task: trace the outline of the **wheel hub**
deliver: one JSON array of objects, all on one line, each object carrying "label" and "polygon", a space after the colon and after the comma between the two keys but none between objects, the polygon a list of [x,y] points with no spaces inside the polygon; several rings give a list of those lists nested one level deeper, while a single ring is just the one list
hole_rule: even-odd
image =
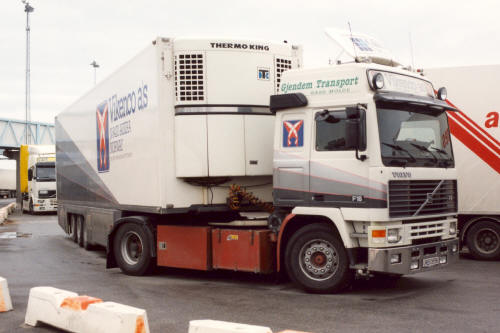
[{"label": "wheel hub", "polygon": [[477,247],[481,252],[488,254],[497,251],[500,245],[500,237],[496,231],[492,229],[488,228],[487,229],[483,229],[478,232],[475,239]]},{"label": "wheel hub", "polygon": [[121,243],[121,249],[122,255],[125,261],[130,265],[134,265],[138,263],[142,255],[142,251],[143,247],[142,245],[142,241],[140,237],[137,233],[133,231],[128,231],[124,236]]},{"label": "wheel hub", "polygon": [[302,270],[309,278],[319,281],[328,279],[335,274],[338,268],[338,254],[337,252],[330,242],[320,239],[316,239],[308,242],[303,246],[300,252],[299,262]]}]

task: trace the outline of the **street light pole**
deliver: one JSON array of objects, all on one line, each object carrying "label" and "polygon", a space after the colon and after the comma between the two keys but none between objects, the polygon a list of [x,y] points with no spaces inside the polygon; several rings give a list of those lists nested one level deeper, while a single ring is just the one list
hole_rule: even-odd
[{"label": "street light pole", "polygon": [[94,60],[90,65],[94,68],[94,85],[96,85],[96,69],[99,68],[99,64],[96,64],[98,63]]},{"label": "street light pole", "polygon": [[25,133],[25,143],[28,144],[30,143],[29,128],[29,124],[31,120],[30,107],[30,31],[29,14],[33,12],[34,8],[31,6],[27,0],[22,0],[22,2],[25,6],[24,10],[26,13],[26,85],[25,108],[25,116],[26,120]]}]

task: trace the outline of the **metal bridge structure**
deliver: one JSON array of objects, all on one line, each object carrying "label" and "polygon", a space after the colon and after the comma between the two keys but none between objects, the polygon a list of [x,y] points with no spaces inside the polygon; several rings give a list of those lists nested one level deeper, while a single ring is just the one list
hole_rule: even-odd
[{"label": "metal bridge structure", "polygon": [[55,145],[55,128],[54,124],[38,122],[0,118],[0,154],[9,159],[16,160],[16,200],[18,204],[16,208],[20,209],[22,202],[22,198],[20,189],[19,168],[19,153],[21,144],[40,145]]},{"label": "metal bridge structure", "polygon": [[[9,150],[14,149],[19,149],[21,144],[55,144],[55,129],[53,124],[29,121],[30,122],[19,120],[0,118],[0,149],[5,149]],[[25,139],[27,134],[27,140]]]}]

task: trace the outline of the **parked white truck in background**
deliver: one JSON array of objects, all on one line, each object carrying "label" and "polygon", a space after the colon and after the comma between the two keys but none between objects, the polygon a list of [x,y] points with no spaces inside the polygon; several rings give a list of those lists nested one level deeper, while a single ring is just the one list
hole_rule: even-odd
[{"label": "parked white truck in background", "polygon": [[[15,198],[16,194],[16,170],[11,168],[5,168],[1,165],[0,166],[0,198]],[[2,162],[0,160],[0,165]]]},{"label": "parked white truck in background", "polygon": [[479,259],[500,259],[500,131],[499,124],[500,100],[497,95],[500,82],[500,65],[454,67],[426,69],[423,73],[437,84],[449,87],[448,101],[461,111],[449,113],[450,130],[453,137],[453,146],[458,172],[459,204],[459,228],[462,245],[466,245],[473,256]]},{"label": "parked white truck in background", "polygon": [[22,196],[22,203],[23,211],[27,211],[31,214],[41,212],[57,212],[57,206],[55,170],[55,145],[21,145],[20,152],[20,185]]},{"label": "parked white truck in background", "polygon": [[[291,44],[222,39],[158,38],[145,50],[56,117],[58,216],[60,226],[82,246],[101,245],[107,247],[107,267],[120,267],[126,274],[139,275],[147,273],[154,265],[202,270],[225,269],[266,273],[285,271],[301,287],[312,292],[335,292],[349,285],[355,274],[384,273],[398,275],[421,272],[449,265],[458,259],[456,170],[451,149],[446,111],[455,109],[436,97],[432,83],[419,75],[399,68],[374,63],[394,64],[393,60],[374,57],[353,63],[301,71],[301,48]],[[359,54],[369,46],[359,44]]]}]

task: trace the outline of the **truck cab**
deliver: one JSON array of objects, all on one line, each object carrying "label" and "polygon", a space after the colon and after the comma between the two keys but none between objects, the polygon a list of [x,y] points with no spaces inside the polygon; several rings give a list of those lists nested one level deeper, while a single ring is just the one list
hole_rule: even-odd
[{"label": "truck cab", "polygon": [[[440,89],[437,95],[431,82],[416,73],[398,68],[371,63],[355,62],[310,70],[291,70],[284,73],[279,95],[271,96],[271,108],[276,114],[274,145],[274,186],[275,226],[287,244],[284,259],[287,270],[294,281],[311,291],[337,290],[354,269],[363,274],[380,273],[399,275],[416,273],[446,266],[458,259],[456,173],[446,111],[456,110],[438,97],[445,98],[445,89]],[[298,237],[296,232],[287,240],[286,230],[307,230]]]},{"label": "truck cab", "polygon": [[21,187],[23,194],[23,211],[27,211],[31,213],[46,212],[57,212],[56,186],[55,165],[55,157],[54,146],[33,146],[21,146]]}]

